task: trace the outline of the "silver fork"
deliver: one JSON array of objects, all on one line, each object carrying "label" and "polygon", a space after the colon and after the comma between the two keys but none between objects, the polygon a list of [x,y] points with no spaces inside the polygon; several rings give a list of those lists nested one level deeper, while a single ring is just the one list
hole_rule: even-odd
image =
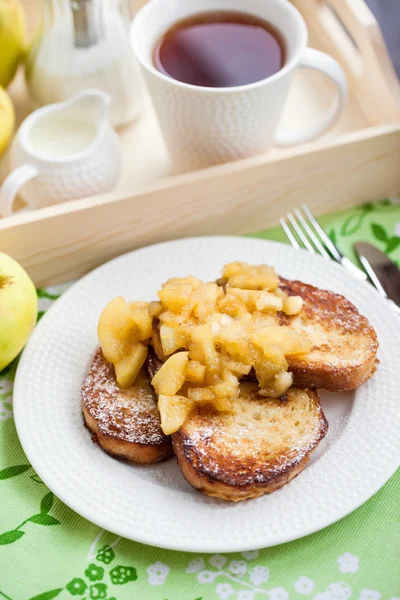
[{"label": "silver fork", "polygon": [[326,258],[333,260],[339,263],[354,274],[358,278],[365,281],[369,279],[366,273],[355,265],[352,261],[342,254],[339,249],[332,241],[322,228],[311,212],[307,205],[303,204],[300,209],[295,209],[291,212],[287,213],[286,217],[280,219],[280,223],[293,248],[301,248],[303,247],[313,254],[319,254]]},{"label": "silver fork", "polygon": [[393,309],[400,315],[400,307],[387,297],[386,293],[375,277],[370,277],[367,273],[356,266],[352,261],[342,254],[338,248],[324,231],[319,223],[313,215],[307,205],[303,204],[301,210],[295,209],[291,212],[287,213],[286,217],[280,219],[280,223],[293,248],[304,248],[313,254],[319,254],[328,259],[334,260],[342,265],[360,279],[371,283],[377,289],[381,296],[388,300]]}]

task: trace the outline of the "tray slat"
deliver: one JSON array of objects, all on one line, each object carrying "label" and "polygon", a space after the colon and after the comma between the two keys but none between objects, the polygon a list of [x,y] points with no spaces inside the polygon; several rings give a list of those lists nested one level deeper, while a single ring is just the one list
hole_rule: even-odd
[{"label": "tray slat", "polygon": [[364,117],[366,125],[377,125],[386,122],[395,122],[400,120],[400,85],[389,55],[379,26],[373,14],[363,0],[292,0],[293,4],[301,11],[308,25],[311,45],[327,52],[333,56],[340,62],[346,73],[350,92],[350,101]]},{"label": "tray slat", "polygon": [[191,235],[218,234],[237,234],[259,229],[272,224],[289,209],[305,201],[318,214],[397,193],[400,189],[400,173],[398,166],[400,151],[400,128],[396,126],[385,126],[367,131],[360,139],[360,134],[349,134],[347,140],[305,154],[293,149],[285,158],[267,162],[262,157],[216,167],[198,173],[179,176],[170,182],[122,199],[108,196],[86,199],[40,210],[0,221],[0,246],[4,248],[27,268],[37,285],[44,285],[80,276],[106,260],[134,248],[162,240]]}]

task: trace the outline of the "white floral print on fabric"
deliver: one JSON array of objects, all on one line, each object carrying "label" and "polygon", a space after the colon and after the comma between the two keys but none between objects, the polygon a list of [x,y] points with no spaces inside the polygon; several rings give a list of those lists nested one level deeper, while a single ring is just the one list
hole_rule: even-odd
[{"label": "white floral print on fabric", "polygon": [[59,296],[63,294],[74,282],[72,281],[67,281],[69,282],[53,285],[55,286],[48,286],[46,287],[46,291],[51,295],[55,296]]},{"label": "white floral print on fabric", "polygon": [[266,567],[259,565],[258,565],[251,569],[250,574],[250,580],[254,585],[258,586],[264,583],[268,580],[269,576],[269,569]]},{"label": "white floral print on fabric", "polygon": [[13,416],[12,409],[12,400],[13,382],[5,379],[0,379],[0,421],[6,421]]},{"label": "white floral print on fabric", "polygon": [[[242,552],[241,555],[247,560],[229,560],[225,555],[216,554],[207,559],[199,557],[189,562],[186,572],[195,574],[198,584],[211,584],[215,582],[215,594],[221,600],[256,600],[262,595],[270,600],[291,600],[291,595],[284,587],[267,588],[263,586],[270,578],[270,570],[262,565],[249,565],[247,561],[258,557],[259,552]],[[349,600],[352,596],[351,586],[345,581],[334,582],[327,586],[326,590],[313,595],[316,581],[306,576],[302,576],[292,583],[294,589],[299,595],[311,597],[315,600]],[[347,552],[337,558],[337,563],[341,572],[346,573],[356,573],[359,569],[359,558]],[[160,585],[161,579],[165,580],[166,575],[162,568],[166,566],[157,562],[149,567],[148,572],[156,583],[151,585]],[[381,593],[375,590],[363,589],[357,599],[353,596],[352,600],[381,600]],[[214,570],[205,568],[207,562]],[[400,600],[398,596],[388,600]],[[217,581],[221,578],[225,578],[225,582]],[[231,582],[226,582],[227,578]]]},{"label": "white floral print on fabric", "polygon": [[232,560],[228,567],[228,570],[235,575],[242,575],[246,573],[247,569],[247,565],[245,561],[242,561]]},{"label": "white floral print on fabric", "polygon": [[222,584],[221,583],[216,585],[216,593],[218,597],[222,600],[227,600],[231,595],[235,593],[233,587],[229,584],[226,583]]},{"label": "white floral print on fabric", "polygon": [[225,557],[221,555],[214,555],[209,559],[209,563],[214,567],[218,569],[222,568],[226,563],[227,561],[226,557]]},{"label": "white floral print on fabric", "polygon": [[241,590],[243,591],[239,591],[237,595],[237,600],[254,600],[255,596],[255,592],[247,590]]},{"label": "white floral print on fabric", "polygon": [[380,600],[381,596],[380,592],[373,590],[365,589],[360,592],[360,595],[359,600]]},{"label": "white floral print on fabric", "polygon": [[[258,557],[259,553],[258,550],[246,553],[241,553],[246,560],[233,560],[228,563],[229,559],[225,556],[220,554],[216,554],[205,560],[199,557],[189,562],[186,572],[191,573],[196,575],[197,582],[201,584],[211,584],[218,578],[224,578],[231,581],[224,583],[220,581],[216,582],[215,593],[221,600],[225,600],[234,595],[233,600],[240,600],[255,599],[258,594],[262,594],[271,598],[271,600],[289,600],[289,594],[282,588],[275,588],[269,591],[261,586],[269,579],[270,572],[268,568],[261,565],[256,565],[250,568],[247,561]],[[213,570],[205,568],[207,562],[214,568]]]},{"label": "white floral print on fabric", "polygon": [[197,578],[198,582],[201,584],[205,584],[212,583],[217,575],[218,575],[218,572],[215,572],[207,570],[203,570],[198,573]]},{"label": "white floral print on fabric", "polygon": [[255,560],[259,555],[259,551],[257,550],[252,550],[254,551],[241,552],[242,556],[247,560]]},{"label": "white floral print on fabric", "polygon": [[8,380],[4,379],[0,379],[0,394],[9,394],[12,392],[13,388],[13,381]]},{"label": "white floral print on fabric", "polygon": [[352,593],[350,586],[344,582],[339,582],[337,583],[333,583],[328,586],[327,591],[331,596],[332,600],[346,600],[351,597]]},{"label": "white floral print on fabric", "polygon": [[170,569],[168,566],[158,561],[147,568],[148,579],[148,583],[153,586],[163,585],[169,573]]},{"label": "white floral print on fabric", "polygon": [[200,571],[204,568],[205,564],[203,559],[202,558],[198,558],[190,562],[186,570],[186,573],[195,573]]},{"label": "white floral print on fabric", "polygon": [[339,582],[330,584],[325,592],[320,593],[314,596],[314,600],[347,600],[351,597],[352,593],[350,586],[344,582]]},{"label": "white floral print on fabric", "polygon": [[12,398],[10,395],[6,400],[0,399],[0,421],[6,421],[12,417],[13,415],[11,402]]},{"label": "white floral print on fabric", "polygon": [[52,305],[54,302],[54,300],[53,299],[43,298],[39,298],[38,301],[38,310],[42,312],[46,312]]},{"label": "white floral print on fabric", "polygon": [[338,558],[339,571],[343,573],[356,573],[359,568],[359,558],[347,552]]},{"label": "white floral print on fabric", "polygon": [[314,581],[309,578],[305,576],[302,576],[295,582],[294,587],[296,591],[300,594],[305,595],[310,594],[313,590],[315,586],[315,585]]}]

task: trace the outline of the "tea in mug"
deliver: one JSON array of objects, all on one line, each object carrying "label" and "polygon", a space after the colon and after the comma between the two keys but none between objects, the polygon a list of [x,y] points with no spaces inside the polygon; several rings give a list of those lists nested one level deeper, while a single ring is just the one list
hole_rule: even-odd
[{"label": "tea in mug", "polygon": [[282,36],[272,25],[258,17],[250,14],[231,11],[216,11],[194,15],[178,22],[171,27],[157,44],[154,54],[154,64],[158,71],[174,79],[191,85],[215,88],[222,88],[242,86],[266,79],[280,70],[285,62],[285,49]]}]

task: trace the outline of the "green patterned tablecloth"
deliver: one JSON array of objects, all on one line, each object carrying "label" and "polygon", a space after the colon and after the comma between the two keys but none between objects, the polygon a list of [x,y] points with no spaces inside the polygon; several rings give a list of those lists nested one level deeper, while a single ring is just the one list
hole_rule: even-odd
[{"label": "green patterned tablecloth", "polygon": [[[400,600],[400,471],[363,506],[346,518],[320,532],[294,542],[265,550],[221,555],[196,555],[162,550],[119,538],[86,521],[61,503],[45,486],[29,465],[17,438],[12,413],[12,391],[16,363],[0,374],[0,598],[11,600],[49,600],[56,597],[63,600],[257,600],[267,596],[270,600],[348,600]],[[351,246],[354,241],[371,240],[400,264],[400,206],[387,200],[323,218],[322,223],[344,252],[353,258]],[[38,290],[40,316],[67,286]],[[264,238],[285,241],[278,229],[253,235]]]}]

